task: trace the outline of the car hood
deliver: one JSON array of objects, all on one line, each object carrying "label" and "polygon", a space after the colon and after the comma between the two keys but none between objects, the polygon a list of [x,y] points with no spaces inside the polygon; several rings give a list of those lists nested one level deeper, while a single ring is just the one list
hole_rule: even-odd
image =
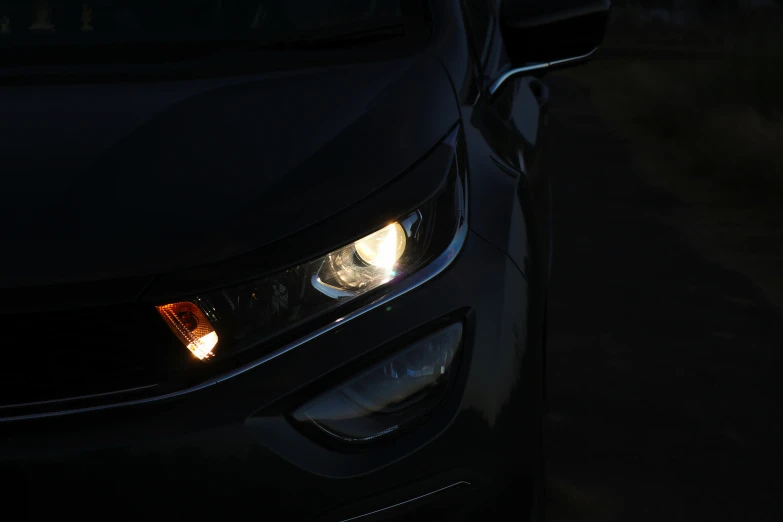
[{"label": "car hood", "polygon": [[359,201],[406,170],[443,137],[458,118],[458,110],[447,75],[437,62],[422,56],[379,63],[344,65],[240,77],[151,83],[17,86],[0,87],[0,199],[1,243],[0,288],[107,279],[175,271],[236,256],[290,235]]}]

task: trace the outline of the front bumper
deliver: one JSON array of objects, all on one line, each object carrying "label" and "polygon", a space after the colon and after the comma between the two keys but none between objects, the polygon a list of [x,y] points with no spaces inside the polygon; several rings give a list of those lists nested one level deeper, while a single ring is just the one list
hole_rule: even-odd
[{"label": "front bumper", "polygon": [[[505,500],[524,513],[531,476],[538,471],[537,348],[528,342],[528,282],[507,255],[470,232],[463,249],[452,265],[435,279],[268,362],[215,385],[170,400],[94,412],[0,424],[0,475],[6,477],[3,494],[19,513],[36,519],[53,513],[105,519],[173,518],[186,520],[212,518],[229,519],[279,514],[293,520],[342,520],[373,513],[359,521],[399,515],[410,509],[454,518],[492,505],[501,510]],[[445,317],[466,322],[462,356],[455,384],[441,407],[421,426],[355,454],[330,450],[297,431],[284,417],[300,397],[324,386],[347,362],[360,363],[375,348]],[[515,487],[513,499],[505,495]]]}]

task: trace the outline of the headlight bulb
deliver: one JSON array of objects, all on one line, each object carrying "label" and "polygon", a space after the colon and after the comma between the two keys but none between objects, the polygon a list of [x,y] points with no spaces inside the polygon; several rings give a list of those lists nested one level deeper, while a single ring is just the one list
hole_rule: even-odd
[{"label": "headlight bulb", "polygon": [[404,253],[406,244],[406,235],[404,230],[400,224],[395,222],[376,232],[356,242],[355,245],[356,252],[361,260],[370,265],[387,269],[392,269],[397,261]]}]

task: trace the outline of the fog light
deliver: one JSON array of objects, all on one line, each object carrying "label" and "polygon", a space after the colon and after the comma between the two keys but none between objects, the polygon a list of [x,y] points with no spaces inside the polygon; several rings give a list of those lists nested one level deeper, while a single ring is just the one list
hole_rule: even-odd
[{"label": "fog light", "polygon": [[391,433],[430,412],[439,405],[448,388],[447,384],[453,373],[453,364],[462,340],[462,324],[454,324],[426,337],[350,381],[324,394],[297,410],[292,416],[297,422],[311,425],[336,438],[346,442],[366,442]]}]

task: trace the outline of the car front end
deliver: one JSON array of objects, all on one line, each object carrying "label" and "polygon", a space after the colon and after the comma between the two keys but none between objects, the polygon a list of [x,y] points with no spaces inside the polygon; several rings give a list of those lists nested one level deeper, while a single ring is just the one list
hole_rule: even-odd
[{"label": "car front end", "polygon": [[[295,520],[482,519],[512,509],[526,517],[534,507],[541,474],[542,316],[535,271],[522,264],[528,237],[521,232],[516,256],[474,226],[477,208],[485,216],[494,204],[486,188],[516,182],[504,169],[475,165],[485,144],[463,114],[453,77],[432,44],[445,33],[458,41],[451,58],[464,52],[467,40],[444,25],[423,41],[373,51],[362,61],[354,50],[289,47],[253,50],[252,59],[265,60],[265,70],[249,71],[246,51],[184,59],[179,65],[146,63],[126,75],[92,62],[67,70],[33,64],[42,49],[23,47],[17,68],[0,70],[0,97],[5,103],[0,150],[6,178],[2,211],[4,253],[0,266],[0,473],[5,479],[0,497],[23,519],[73,514],[90,519],[235,519],[270,516]],[[24,38],[54,38],[52,23],[40,19]],[[527,225],[519,212],[494,232],[507,236]],[[505,214],[519,205],[513,190]]]}]

